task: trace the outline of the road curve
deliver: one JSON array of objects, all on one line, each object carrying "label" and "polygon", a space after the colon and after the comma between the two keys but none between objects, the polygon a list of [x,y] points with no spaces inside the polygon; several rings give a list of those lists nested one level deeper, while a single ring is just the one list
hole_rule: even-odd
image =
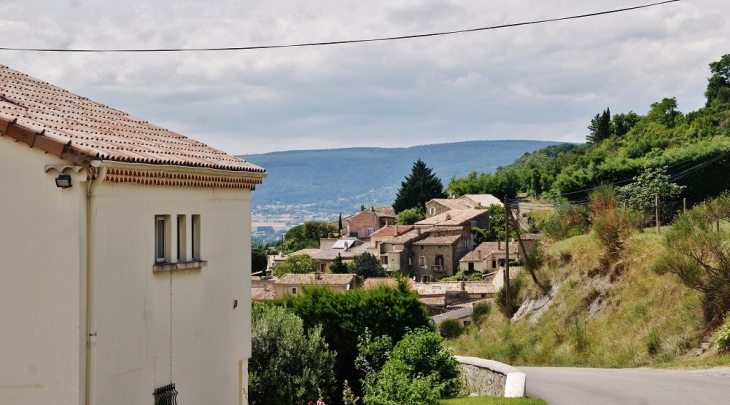
[{"label": "road curve", "polygon": [[638,369],[600,369],[578,368],[524,367],[517,367],[526,374],[526,394],[530,397],[543,399],[550,405],[651,405],[655,404],[670,405],[703,405],[730,404],[730,369],[725,368],[697,371]]}]

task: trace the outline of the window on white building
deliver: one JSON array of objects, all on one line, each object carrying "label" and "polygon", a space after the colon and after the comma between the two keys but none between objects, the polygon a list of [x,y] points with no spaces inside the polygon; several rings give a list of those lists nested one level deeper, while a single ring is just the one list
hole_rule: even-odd
[{"label": "window on white building", "polygon": [[155,261],[158,263],[162,263],[169,260],[169,239],[168,241],[169,216],[163,215],[157,215],[155,218]]},{"label": "window on white building", "polygon": [[186,215],[177,215],[177,236],[176,240],[177,244],[177,260],[182,262],[187,260],[186,249]]},{"label": "window on white building", "polygon": [[419,266],[422,268],[426,268],[426,257],[424,256],[419,256]]},{"label": "window on white building", "polygon": [[192,215],[191,227],[192,255],[192,260],[201,260],[201,222],[200,215]]}]

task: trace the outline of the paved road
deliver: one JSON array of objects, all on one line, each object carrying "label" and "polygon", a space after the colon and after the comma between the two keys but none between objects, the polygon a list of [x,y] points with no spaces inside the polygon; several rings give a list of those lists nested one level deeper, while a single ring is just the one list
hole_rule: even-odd
[{"label": "paved road", "polygon": [[668,405],[677,405],[730,404],[730,368],[721,368],[697,371],[655,370],[645,369],[602,369],[517,367],[526,374],[526,392],[528,396],[545,400],[550,405],[651,405],[655,404]]}]

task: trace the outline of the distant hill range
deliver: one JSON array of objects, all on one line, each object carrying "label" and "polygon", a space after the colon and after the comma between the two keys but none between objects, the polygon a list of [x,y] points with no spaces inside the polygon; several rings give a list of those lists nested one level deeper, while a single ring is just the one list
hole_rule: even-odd
[{"label": "distant hill range", "polygon": [[252,204],[259,213],[262,207],[269,205],[292,205],[313,204],[311,212],[344,213],[356,212],[362,204],[368,207],[390,205],[394,201],[396,193],[405,177],[410,174],[414,162],[420,158],[441,180],[446,188],[451,177],[465,177],[472,171],[491,173],[499,167],[508,165],[524,154],[552,145],[559,142],[526,141],[473,141],[416,146],[405,148],[377,148],[373,147],[317,150],[298,150],[238,156],[265,168],[268,176],[252,195]]}]

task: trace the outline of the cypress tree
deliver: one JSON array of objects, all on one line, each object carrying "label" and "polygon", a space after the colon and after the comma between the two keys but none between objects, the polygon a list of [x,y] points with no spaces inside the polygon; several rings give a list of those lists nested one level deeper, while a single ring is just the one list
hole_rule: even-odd
[{"label": "cypress tree", "polygon": [[413,165],[412,171],[401,184],[401,187],[397,193],[393,208],[396,213],[409,209],[416,208],[423,214],[425,211],[425,203],[434,198],[446,198],[441,180],[439,180],[420,158]]}]

